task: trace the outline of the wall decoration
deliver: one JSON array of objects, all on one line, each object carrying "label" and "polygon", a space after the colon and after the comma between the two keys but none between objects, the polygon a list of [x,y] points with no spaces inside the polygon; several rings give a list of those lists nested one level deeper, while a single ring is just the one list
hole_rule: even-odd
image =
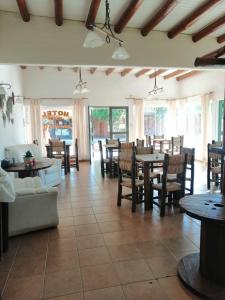
[{"label": "wall decoration", "polygon": [[12,118],[13,110],[14,98],[14,94],[13,91],[11,96],[9,96],[6,90],[3,86],[6,85],[7,87],[7,89],[11,89],[11,85],[2,83],[0,83],[0,110],[2,114],[2,118],[4,127],[6,126],[6,123],[7,121],[11,123],[12,124],[14,123],[14,119]]}]

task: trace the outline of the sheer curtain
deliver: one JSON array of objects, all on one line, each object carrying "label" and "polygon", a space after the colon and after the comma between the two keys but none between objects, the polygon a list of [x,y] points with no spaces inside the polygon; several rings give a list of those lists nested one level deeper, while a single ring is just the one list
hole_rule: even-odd
[{"label": "sheer curtain", "polygon": [[26,139],[27,143],[33,143],[33,140],[38,140],[38,142],[41,147],[43,146],[42,135],[41,113],[41,103],[40,99],[34,99],[30,100],[26,100],[24,104],[25,106],[25,121],[26,135]]},{"label": "sheer curtain", "polygon": [[81,99],[75,99],[73,105],[73,130],[74,138],[78,138],[79,159],[84,160],[85,160],[89,159],[89,155],[88,134],[88,122],[86,106],[85,100]]},{"label": "sheer curtain", "polygon": [[144,101],[141,99],[135,100],[137,99],[133,100],[132,99],[133,109],[133,134],[131,134],[130,140],[135,141],[137,138],[142,139],[144,138]]}]

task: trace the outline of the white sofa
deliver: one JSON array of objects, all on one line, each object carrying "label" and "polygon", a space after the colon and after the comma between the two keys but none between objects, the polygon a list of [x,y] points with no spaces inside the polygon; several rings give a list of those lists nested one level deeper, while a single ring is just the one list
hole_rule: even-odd
[{"label": "white sofa", "polygon": [[52,164],[52,166],[46,169],[42,170],[39,171],[38,174],[40,177],[44,186],[55,186],[61,183],[61,163],[62,165],[61,159],[49,158],[45,158],[43,157],[39,147],[37,145],[33,144],[19,144],[17,145],[9,146],[5,148],[6,155],[11,161],[14,157],[16,163],[22,163],[25,152],[29,150],[38,162],[39,161],[50,161]]},{"label": "white sofa", "polygon": [[9,236],[12,236],[46,228],[51,227],[57,226],[59,221],[58,217],[57,204],[57,198],[58,192],[57,188],[53,187],[43,187],[40,177],[28,177],[23,179],[17,178],[13,180],[16,195],[15,202],[9,203]]}]

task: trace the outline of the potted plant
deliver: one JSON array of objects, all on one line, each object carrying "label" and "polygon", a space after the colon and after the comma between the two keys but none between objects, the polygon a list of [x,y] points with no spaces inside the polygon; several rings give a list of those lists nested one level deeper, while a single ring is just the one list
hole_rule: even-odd
[{"label": "potted plant", "polygon": [[25,155],[24,156],[24,160],[25,166],[32,166],[33,156],[31,152],[30,151],[26,151]]}]

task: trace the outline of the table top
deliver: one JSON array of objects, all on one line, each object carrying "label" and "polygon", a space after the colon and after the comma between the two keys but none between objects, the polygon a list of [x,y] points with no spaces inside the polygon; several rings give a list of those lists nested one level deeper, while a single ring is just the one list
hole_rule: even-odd
[{"label": "table top", "polygon": [[106,144],[102,146],[106,147],[108,149],[118,149],[119,147],[119,145],[117,144]]},{"label": "table top", "polygon": [[25,164],[23,163],[18,163],[13,166],[10,167],[4,170],[7,172],[15,172],[36,171],[44,169],[49,168],[52,164],[48,162],[36,162],[35,166],[29,167],[25,167]]},{"label": "table top", "polygon": [[162,153],[158,153],[154,154],[140,154],[136,155],[136,160],[142,162],[148,162],[152,163],[163,162],[164,160],[164,156],[166,156]]},{"label": "table top", "polygon": [[224,223],[225,225],[225,196],[224,196],[220,194],[200,194],[196,195],[193,195],[185,197],[180,200],[180,204],[183,209],[184,207],[184,209],[188,215],[199,220],[210,221],[216,222],[219,223]]}]

